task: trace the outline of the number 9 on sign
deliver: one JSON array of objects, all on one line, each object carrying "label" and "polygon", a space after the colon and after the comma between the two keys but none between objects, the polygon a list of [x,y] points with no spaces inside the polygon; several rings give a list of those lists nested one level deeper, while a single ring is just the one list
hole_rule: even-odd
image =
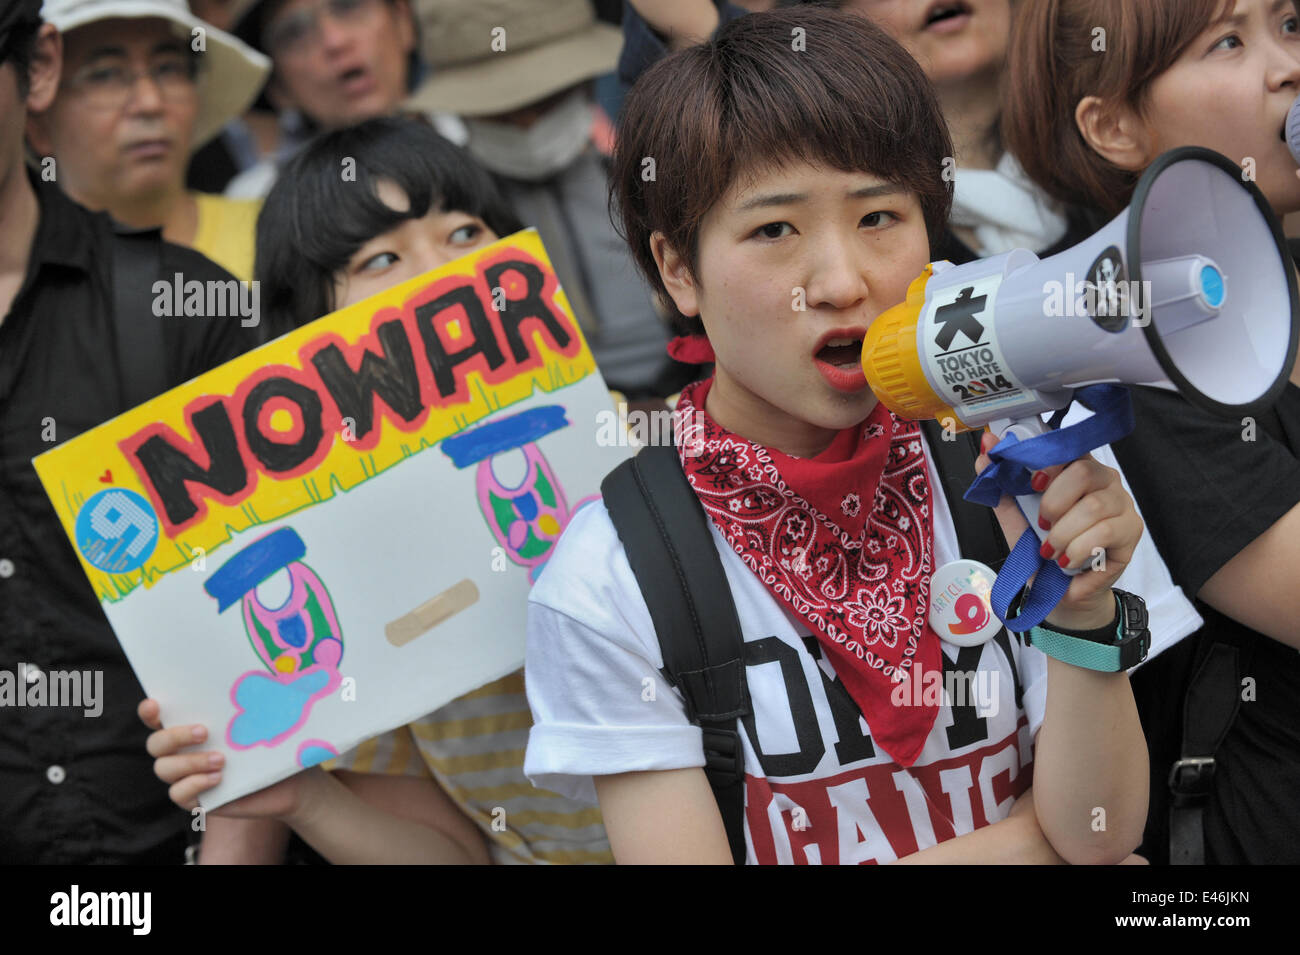
[{"label": "number 9 on sign", "polygon": [[78,512],[75,528],[77,546],[84,558],[98,569],[112,573],[124,573],[139,568],[148,560],[157,545],[159,525],[152,507],[144,497],[132,491],[120,488],[110,488],[93,495]]}]

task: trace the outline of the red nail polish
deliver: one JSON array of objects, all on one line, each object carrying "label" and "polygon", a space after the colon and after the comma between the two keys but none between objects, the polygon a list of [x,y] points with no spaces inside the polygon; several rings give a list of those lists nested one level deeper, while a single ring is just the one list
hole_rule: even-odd
[{"label": "red nail polish", "polygon": [[1059,566],[1063,569],[1068,568],[1070,562],[1067,555],[1063,554],[1058,561]]},{"label": "red nail polish", "polygon": [[1051,522],[1040,516],[1041,517],[1038,519],[1039,527],[1045,530],[1050,530],[1051,526]]},{"label": "red nail polish", "polygon": [[1040,556],[1045,559],[1050,559],[1054,553],[1054,549],[1050,543],[1044,542],[1040,550]]},{"label": "red nail polish", "polygon": [[1049,483],[1047,475],[1040,471],[1033,476],[1031,483],[1033,490],[1039,493],[1043,492]]}]

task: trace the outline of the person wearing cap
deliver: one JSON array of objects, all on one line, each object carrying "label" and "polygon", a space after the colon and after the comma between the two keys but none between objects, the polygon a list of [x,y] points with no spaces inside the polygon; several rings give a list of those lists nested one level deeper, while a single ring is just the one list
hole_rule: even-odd
[{"label": "person wearing cap", "polygon": [[184,0],[45,0],[42,15],[64,35],[64,72],[59,93],[49,107],[32,113],[27,138],[38,155],[55,158],[55,179],[72,198],[91,209],[104,210],[121,223],[136,228],[162,227],[166,239],[195,248],[243,280],[251,280],[257,204],[186,190],[185,175],[190,155],[248,107],[262,86],[269,69],[269,61],[236,38],[197,19]]},{"label": "person wearing cap", "polygon": [[544,5],[526,0],[505,0],[489,5],[467,0],[416,0],[422,47],[431,73],[408,102],[409,109],[452,112],[464,119],[468,132],[467,150],[496,177],[505,195],[526,224],[537,228],[607,384],[633,401],[662,398],[678,390],[695,373],[695,367],[674,364],[667,358],[668,326],[649,287],[639,277],[608,216],[606,163],[591,142],[594,107],[589,81],[615,69],[622,41],[618,28],[598,22],[590,0],[553,0]]},{"label": "person wearing cap", "polygon": [[[374,117],[396,114],[422,76],[423,68],[417,47],[417,33],[409,0],[245,0],[236,4],[234,34],[271,57],[272,73],[264,97],[278,112],[279,142],[273,153],[234,177],[226,187],[226,196],[244,198],[266,196],[283,165],[317,132],[344,128]],[[452,115],[436,114],[425,117],[441,135],[459,145],[465,142],[464,126]]]},{"label": "person wearing cap", "polygon": [[[59,32],[40,20],[40,0],[6,0],[0,8],[0,712],[0,859],[9,864],[176,863],[183,861],[192,818],[172,805],[152,773],[152,761],[143,748],[146,734],[132,711],[142,692],[31,463],[33,457],[259,344],[260,332],[227,317],[193,316],[179,321],[152,313],[152,283],[178,274],[199,282],[230,283],[232,276],[195,251],[159,240],[157,233],[127,238],[117,235],[108,217],[77,205],[38,168],[24,169],[24,133],[29,111],[44,111],[56,97],[63,57]],[[33,705],[42,686],[45,704],[54,703],[53,688],[70,682],[85,690],[80,706]],[[25,684],[25,705],[16,705],[17,682]]]}]

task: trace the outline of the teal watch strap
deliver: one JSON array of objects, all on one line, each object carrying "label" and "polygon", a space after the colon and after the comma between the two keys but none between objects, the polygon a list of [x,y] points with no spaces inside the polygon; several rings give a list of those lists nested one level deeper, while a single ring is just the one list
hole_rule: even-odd
[{"label": "teal watch strap", "polygon": [[1068,664],[1102,672],[1119,672],[1122,668],[1120,647],[1114,644],[1106,645],[1065,635],[1042,627],[1034,627],[1030,632],[1030,643],[1046,654]]},{"label": "teal watch strap", "polygon": [[1116,593],[1118,623],[1115,627],[1112,643],[1105,643],[1070,635],[1041,625],[1030,629],[1028,642],[1049,656],[1072,665],[1100,672],[1118,672],[1125,669],[1121,644],[1124,639],[1125,618],[1123,600]]}]

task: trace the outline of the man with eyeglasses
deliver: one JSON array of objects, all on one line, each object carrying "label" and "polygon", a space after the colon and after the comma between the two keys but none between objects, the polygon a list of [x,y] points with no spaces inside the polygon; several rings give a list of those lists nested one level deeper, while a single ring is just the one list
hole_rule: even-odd
[{"label": "man with eyeglasses", "polygon": [[[147,732],[134,713],[142,692],[31,464],[31,458],[238,355],[260,342],[260,329],[243,327],[238,317],[160,317],[151,308],[153,282],[181,273],[188,280],[228,283],[232,276],[193,250],[161,241],[156,232],[128,237],[117,233],[110,220],[71,201],[47,174],[48,164],[26,168],[24,132],[30,113],[46,111],[57,97],[63,50],[57,29],[40,21],[40,0],[5,0],[0,5],[0,861],[11,864],[180,863],[184,859],[192,818],[172,805],[144,747]],[[33,688],[86,675],[97,699],[66,707]],[[149,64],[155,89],[172,82],[161,58]],[[94,81],[112,88],[113,73]]]},{"label": "man with eyeglasses", "polygon": [[[416,48],[417,32],[409,0],[254,0],[237,18],[233,33],[271,57],[273,67],[265,97],[280,115],[280,143],[276,154],[239,173],[226,187],[227,197],[264,197],[274,182],[280,165],[317,131],[345,127],[373,117],[395,113],[420,80],[423,71]],[[453,115],[429,114],[428,119],[441,134],[460,145],[466,140],[465,128]]]},{"label": "man with eyeglasses", "polygon": [[63,34],[65,67],[58,95],[48,108],[34,113],[29,124],[29,142],[40,156],[54,158],[57,181],[70,196],[90,209],[106,211],[118,221],[137,228],[161,227],[166,239],[193,247],[244,280],[251,280],[257,205],[186,190],[185,174],[191,153],[247,108],[260,89],[270,68],[267,60],[235,38],[194,18],[184,0],[46,0],[42,16]]}]

